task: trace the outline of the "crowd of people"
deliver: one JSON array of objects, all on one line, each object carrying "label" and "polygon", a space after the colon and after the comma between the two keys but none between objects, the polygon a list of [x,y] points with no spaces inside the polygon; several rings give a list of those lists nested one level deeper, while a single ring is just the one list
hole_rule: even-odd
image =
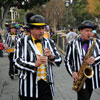
[{"label": "crowd of people", "polygon": [[[9,24],[7,23],[5,24],[7,31],[7,32],[4,45],[3,44],[3,40],[0,34],[0,58],[1,57],[3,57],[3,50],[5,49],[8,54],[9,62],[9,75],[12,80],[14,80],[14,77],[17,76],[19,77],[19,96],[20,100],[53,100],[54,92],[54,83],[52,66],[56,66],[59,67],[62,61],[62,59],[61,55],[57,49],[55,44],[53,40],[50,38],[52,37],[54,33],[46,23],[46,21],[44,17],[43,16],[31,13],[28,13],[25,18],[25,25],[20,24],[16,23]],[[100,48],[99,43],[100,45],[100,40],[97,38],[96,33],[97,26],[93,22],[89,20],[86,20],[82,22],[82,23],[78,28],[78,32],[79,30],[80,34],[78,37],[77,33],[73,32],[73,28],[69,28],[69,33],[66,34],[66,52],[65,61],[64,59],[65,66],[68,72],[71,76],[73,80],[73,82],[76,82],[80,80],[79,74],[81,66],[84,67],[81,74],[83,73],[82,79],[84,76],[86,79],[84,83],[83,82],[83,86],[77,93],[77,100],[90,100],[91,94],[92,96],[93,89],[99,88],[100,86]],[[94,73],[94,74],[91,78],[87,78],[84,73],[85,73],[84,69],[88,66],[91,67]],[[90,49],[92,49],[92,52],[90,56],[86,56],[88,55]],[[74,88],[74,89],[78,89],[79,84]],[[90,46],[94,46],[93,48]],[[87,70],[86,75],[88,72]],[[2,32],[0,32],[1,35]],[[84,64],[85,61],[85,66]]]}]

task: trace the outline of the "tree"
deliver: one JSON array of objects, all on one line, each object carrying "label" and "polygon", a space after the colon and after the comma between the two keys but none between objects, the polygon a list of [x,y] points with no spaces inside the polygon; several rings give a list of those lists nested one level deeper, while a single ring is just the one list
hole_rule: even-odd
[{"label": "tree", "polygon": [[[95,21],[98,26],[99,31],[100,30],[100,0],[87,0],[88,4],[87,5],[87,9],[92,16],[94,17]],[[99,33],[100,33],[100,32],[99,32]]]},{"label": "tree", "polygon": [[21,23],[23,23],[23,19],[25,15],[26,11],[23,9],[18,9],[18,11],[19,17],[16,18],[16,22]]},{"label": "tree", "polygon": [[14,5],[16,0],[9,0],[11,1],[5,0],[0,0],[0,13],[1,11],[0,16],[0,22],[1,20],[0,24],[1,28],[3,28],[6,17],[9,9],[12,5]]},{"label": "tree", "polygon": [[66,14],[66,10],[64,2],[64,0],[51,0],[50,2],[46,3],[46,4],[41,6],[39,10],[39,7],[38,9],[36,8],[32,9],[35,11],[33,12],[37,12],[42,15],[46,18],[47,24],[48,24],[52,27],[54,27],[55,31],[57,26],[57,28],[61,28],[65,27],[65,22]]},{"label": "tree", "polygon": [[[90,20],[94,18],[91,16],[91,14],[90,15],[86,7],[87,6],[87,0],[73,0],[73,2],[72,5],[69,6],[69,9],[71,8],[72,9],[73,17],[74,17],[74,22],[77,29],[77,26],[79,26],[82,21],[84,21],[84,20]],[[69,18],[70,18],[70,16],[72,16],[69,11]],[[69,19],[71,21],[71,19]],[[73,23],[71,22],[71,23]],[[70,10],[69,10],[70,11]]]},{"label": "tree", "polygon": [[24,10],[31,9],[32,9],[33,6],[41,5],[49,1],[50,0],[0,0],[0,19],[1,23],[0,21],[0,27],[3,28],[4,26],[4,22],[5,24],[7,14],[11,6],[12,7],[17,6],[19,8],[26,9]]},{"label": "tree", "polygon": [[[41,7],[37,9],[38,8],[33,8],[35,9],[33,10],[38,9],[35,11],[41,14],[45,17],[48,24],[50,24],[51,27],[52,25],[55,29],[55,27],[60,28],[58,27],[62,28],[60,27],[65,27],[66,23],[66,12],[65,1],[67,0],[51,0],[51,1]],[[73,3],[71,4],[69,4],[68,11],[68,22],[69,26],[71,26],[75,28],[77,28],[83,20],[85,20],[92,19],[93,21],[93,18],[89,12],[88,11],[86,7],[87,5],[87,0],[73,0]]]},{"label": "tree", "polygon": [[100,16],[100,0],[87,0],[88,4],[87,3],[87,8],[89,12],[92,16]]}]

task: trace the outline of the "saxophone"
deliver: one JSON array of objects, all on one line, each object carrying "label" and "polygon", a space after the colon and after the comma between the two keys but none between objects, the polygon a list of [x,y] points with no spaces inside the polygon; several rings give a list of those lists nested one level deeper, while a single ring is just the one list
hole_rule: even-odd
[{"label": "saxophone", "polygon": [[91,57],[95,44],[96,40],[96,38],[93,39],[93,44],[92,45],[89,49],[84,59],[79,71],[78,72],[78,80],[74,81],[73,80],[73,85],[72,90],[75,90],[76,92],[80,91],[80,90],[82,87],[84,83],[87,78],[91,78],[94,74],[94,72],[92,68],[91,68],[87,62],[87,59]]}]

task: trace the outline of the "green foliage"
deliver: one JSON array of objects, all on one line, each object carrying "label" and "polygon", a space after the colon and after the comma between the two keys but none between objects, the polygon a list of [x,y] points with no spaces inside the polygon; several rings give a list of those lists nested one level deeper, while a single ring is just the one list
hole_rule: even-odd
[{"label": "green foliage", "polygon": [[100,14],[100,0],[87,0],[88,4],[87,5],[87,9],[92,16],[98,16],[99,18]]},{"label": "green foliage", "polygon": [[[18,10],[18,13],[19,13],[19,18],[16,19],[16,21],[21,23],[23,22],[23,19],[26,12],[30,11],[30,12],[34,12],[35,13],[35,12],[39,14],[40,12],[39,12],[40,10],[38,10],[40,6],[41,5],[49,1],[49,0],[29,0],[29,2],[25,2],[23,6],[22,3],[23,0],[20,0],[18,1],[19,4],[18,4],[18,8],[22,8]],[[29,10],[29,9],[34,9],[34,10]],[[21,1],[19,2],[19,1]],[[19,5],[20,4],[20,5]]]},{"label": "green foliage", "polygon": [[18,7],[26,10],[29,9],[31,9],[35,6],[41,6],[41,5],[46,3],[51,0],[30,0],[26,1],[24,0],[24,3],[23,5],[21,1],[23,1],[23,0],[19,1],[21,0],[18,0]]},{"label": "green foliage", "polygon": [[4,7],[10,4],[11,6],[15,5],[17,0],[0,0],[0,3],[1,7]]},{"label": "green foliage", "polygon": [[[89,12],[87,11],[86,6],[87,6],[87,0],[73,0],[73,3],[70,5],[70,7],[68,7],[72,9],[72,12],[75,20],[74,20],[75,26],[79,26],[81,22],[84,20],[90,20],[94,18],[91,16],[91,14],[89,14]],[[71,15],[69,11],[69,18],[70,18],[70,22],[72,19],[70,18]],[[76,27],[76,28],[78,28]],[[70,10],[69,10],[70,11]]]},{"label": "green foliage", "polygon": [[20,9],[18,10],[19,16],[20,17],[16,18],[16,22],[23,23],[23,19],[26,12],[22,9]]},{"label": "green foliage", "polygon": [[[0,0],[0,10],[1,10],[1,7],[3,9],[2,12],[0,11],[1,13],[0,14],[0,18],[1,22],[0,23],[0,27],[4,27],[4,24],[6,20],[5,20],[8,12],[11,6],[12,7],[17,7],[18,9],[22,9],[26,10],[31,9],[35,6],[44,4],[50,0]],[[22,22],[23,21],[22,19],[23,15],[23,12],[19,13],[21,14],[20,19],[17,19],[18,22]]]}]

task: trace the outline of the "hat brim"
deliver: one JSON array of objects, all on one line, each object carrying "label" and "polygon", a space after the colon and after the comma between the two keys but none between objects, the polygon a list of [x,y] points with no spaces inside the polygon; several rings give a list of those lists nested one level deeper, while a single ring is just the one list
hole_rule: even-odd
[{"label": "hat brim", "polygon": [[17,27],[10,27],[10,29],[13,28],[17,29],[15,28]]},{"label": "hat brim", "polygon": [[32,26],[46,26],[46,23],[30,23],[27,25]]}]

